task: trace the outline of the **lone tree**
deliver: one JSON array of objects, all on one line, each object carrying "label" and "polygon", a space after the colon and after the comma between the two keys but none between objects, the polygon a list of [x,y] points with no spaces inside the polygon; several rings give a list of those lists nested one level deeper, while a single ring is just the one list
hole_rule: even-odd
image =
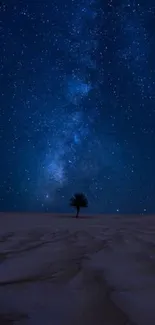
[{"label": "lone tree", "polygon": [[80,193],[76,193],[71,197],[70,202],[70,206],[75,207],[77,210],[76,218],[78,218],[81,206],[83,208],[89,207],[88,206],[88,201],[86,196],[84,195],[86,194]]}]

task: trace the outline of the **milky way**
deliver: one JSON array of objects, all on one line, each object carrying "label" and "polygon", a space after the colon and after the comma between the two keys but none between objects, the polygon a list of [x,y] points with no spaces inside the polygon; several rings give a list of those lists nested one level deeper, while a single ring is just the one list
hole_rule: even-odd
[{"label": "milky way", "polygon": [[112,0],[105,1],[87,0],[50,1],[36,2],[23,0],[18,2],[13,1],[9,4],[2,0],[0,4],[0,37],[1,43],[0,64],[0,144],[1,148],[0,191],[0,204],[1,210],[32,210],[65,212],[69,211],[68,201],[75,191],[85,192],[89,201],[89,212],[122,213],[147,213],[155,211],[154,195],[155,191],[155,179],[153,168],[155,161],[155,65],[154,57],[155,43],[154,21],[155,7],[153,0],[144,1]]}]

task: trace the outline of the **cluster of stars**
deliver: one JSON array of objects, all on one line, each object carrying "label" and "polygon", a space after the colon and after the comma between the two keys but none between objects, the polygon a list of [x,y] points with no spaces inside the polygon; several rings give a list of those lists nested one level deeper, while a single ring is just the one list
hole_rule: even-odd
[{"label": "cluster of stars", "polygon": [[62,3],[45,1],[36,3],[24,0],[16,4],[0,2],[1,49],[0,62],[0,79],[1,83],[0,96],[0,143],[2,155],[0,174],[0,210],[35,210],[68,211],[68,200],[74,191],[84,191],[90,200],[90,212],[129,213],[146,213],[153,212],[155,208],[154,202],[155,180],[153,169],[155,158],[154,150],[155,144],[155,96],[154,27],[153,22],[155,10],[153,0],[149,0],[145,3],[126,0],[121,1],[109,0],[104,3],[93,0],[67,0]]}]

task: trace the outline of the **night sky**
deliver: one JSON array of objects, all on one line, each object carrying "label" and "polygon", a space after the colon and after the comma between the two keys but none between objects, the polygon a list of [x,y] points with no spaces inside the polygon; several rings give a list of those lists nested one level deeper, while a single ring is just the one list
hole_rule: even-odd
[{"label": "night sky", "polygon": [[155,0],[149,0],[62,0],[7,0],[0,2],[0,211],[35,211],[70,212],[69,199],[74,192],[83,192],[88,196],[89,206],[87,212],[98,213],[155,213]]}]

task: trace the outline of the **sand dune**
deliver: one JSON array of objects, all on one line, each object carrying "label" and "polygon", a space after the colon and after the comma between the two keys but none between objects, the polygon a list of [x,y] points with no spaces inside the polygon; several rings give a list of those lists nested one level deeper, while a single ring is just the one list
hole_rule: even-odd
[{"label": "sand dune", "polygon": [[155,224],[154,216],[121,216],[117,215],[109,216],[84,216],[77,220],[70,215],[33,214],[19,213],[10,214],[0,213],[0,324],[4,324],[45,325],[72,325],[94,325],[129,325],[133,324],[142,325],[155,325],[155,312],[154,308],[155,294],[155,240],[154,236]]}]

